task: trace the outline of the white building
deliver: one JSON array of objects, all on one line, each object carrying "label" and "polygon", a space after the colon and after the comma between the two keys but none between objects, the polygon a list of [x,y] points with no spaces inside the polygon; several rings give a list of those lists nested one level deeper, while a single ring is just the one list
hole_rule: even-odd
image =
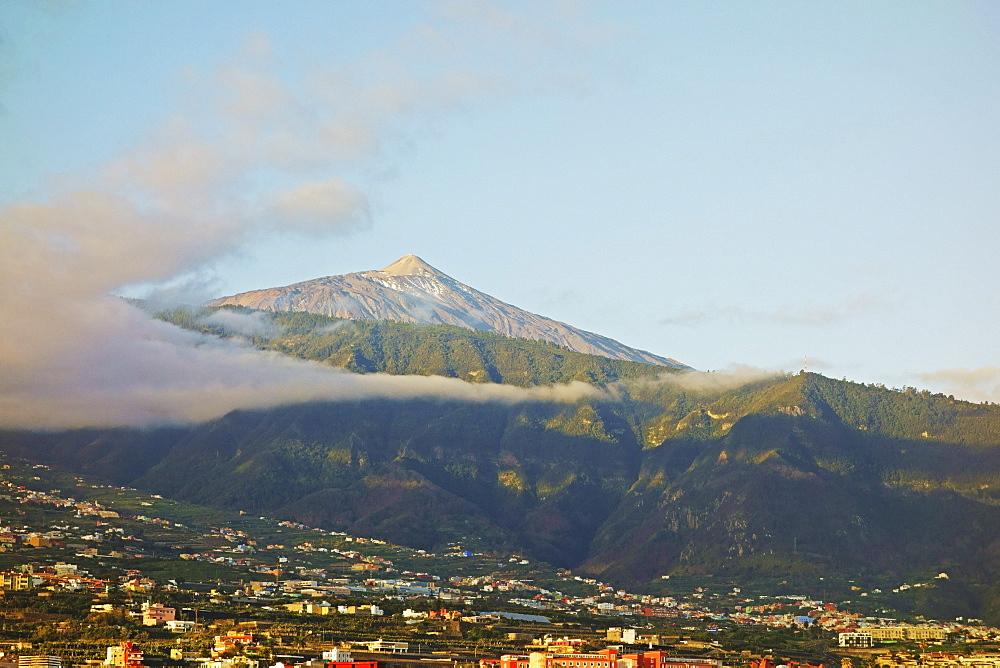
[{"label": "white building", "polygon": [[350,651],[339,648],[333,648],[332,650],[324,651],[322,654],[323,661],[330,662],[352,662],[352,659]]},{"label": "white building", "polygon": [[866,632],[843,632],[839,633],[839,647],[856,649],[869,648],[873,647],[874,643],[872,635]]},{"label": "white building", "polygon": [[193,629],[195,625],[195,621],[177,620],[171,620],[164,623],[166,628],[166,629],[174,633],[185,633]]},{"label": "white building", "polygon": [[408,642],[396,641],[386,641],[379,639],[381,640],[362,643],[366,646],[370,652],[379,652],[404,653],[408,651]]}]

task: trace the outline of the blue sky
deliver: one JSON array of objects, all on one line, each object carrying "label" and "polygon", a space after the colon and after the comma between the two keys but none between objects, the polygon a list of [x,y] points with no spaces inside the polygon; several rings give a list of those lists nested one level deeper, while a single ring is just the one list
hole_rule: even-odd
[{"label": "blue sky", "polygon": [[[797,371],[806,355],[811,369],[839,378],[931,389],[974,400],[1000,400],[1000,302],[996,256],[1000,239],[1000,6],[990,2],[304,2],[7,1],[0,9],[0,220],[20,232],[3,281],[24,282],[16,292],[83,304],[95,291],[135,293],[164,281],[188,296],[208,297],[385,266],[407,252],[506,302],[707,370],[740,366]],[[55,274],[86,289],[23,279],[83,250]],[[20,244],[47,238],[46,256]]]}]

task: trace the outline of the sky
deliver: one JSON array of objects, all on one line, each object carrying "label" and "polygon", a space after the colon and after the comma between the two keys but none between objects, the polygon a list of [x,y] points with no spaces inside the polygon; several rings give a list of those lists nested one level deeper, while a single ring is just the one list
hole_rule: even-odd
[{"label": "sky", "polygon": [[[209,417],[270,393],[288,401],[299,372],[312,378],[317,369],[196,340],[149,321],[110,296],[155,294],[186,302],[385,266],[411,252],[460,281],[512,304],[709,372],[740,368],[795,372],[804,367],[836,378],[942,392],[973,401],[1000,401],[1000,268],[1000,6],[992,2],[509,2],[379,0],[340,2],[5,0],[0,15],[0,309],[0,424],[29,426],[76,426]],[[325,388],[307,396],[339,396],[352,391],[341,373]],[[400,380],[381,379],[390,394]]]}]

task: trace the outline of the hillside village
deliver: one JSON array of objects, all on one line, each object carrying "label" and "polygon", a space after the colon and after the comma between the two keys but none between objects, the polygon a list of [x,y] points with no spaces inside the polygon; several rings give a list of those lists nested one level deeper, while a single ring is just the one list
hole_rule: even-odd
[{"label": "hillside village", "polygon": [[[790,659],[747,638],[798,638],[800,664],[834,652],[868,666],[909,666],[914,654],[891,654],[891,647],[925,648],[946,643],[990,651],[1000,640],[1000,631],[975,620],[903,621],[852,611],[850,604],[823,601],[803,594],[772,594],[699,586],[660,595],[634,593],[515,555],[499,555],[456,544],[438,555],[287,521],[236,514],[227,517],[128,489],[96,484],[36,464],[4,462],[0,484],[1,644],[6,658],[28,666],[35,656],[67,665],[97,664],[130,668],[140,665],[259,666],[319,661],[345,668],[374,668],[373,660],[388,666],[431,660],[456,665],[483,662],[483,668],[629,668],[701,666],[712,668]],[[927,652],[926,665],[995,665],[994,655]],[[857,598],[912,592],[948,578],[941,572],[928,582],[902,583],[886,592],[851,587]],[[362,659],[340,662],[338,652],[353,652]]]},{"label": "hillside village", "polygon": [[0,214],[0,668],[1000,668],[1000,361],[996,344],[1000,69],[1000,2],[629,2],[470,0],[139,1],[0,0],[0,135],[6,139]]}]

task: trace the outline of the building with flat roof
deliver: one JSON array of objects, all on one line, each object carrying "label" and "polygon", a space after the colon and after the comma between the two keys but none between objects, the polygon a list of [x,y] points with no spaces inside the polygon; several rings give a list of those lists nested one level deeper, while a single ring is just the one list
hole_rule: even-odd
[{"label": "building with flat roof", "polygon": [[14,572],[10,571],[8,572],[0,572],[0,589],[19,591],[30,589],[33,585],[33,575],[29,573]]},{"label": "building with flat roof", "polygon": [[874,640],[879,642],[933,640],[944,640],[947,635],[947,630],[942,628],[926,626],[916,626],[903,625],[887,627],[863,627],[857,632],[869,634]]},{"label": "building with flat roof", "polygon": [[22,656],[18,657],[18,668],[62,668],[62,661],[60,657],[51,655],[37,655],[33,656]]},{"label": "building with flat roof", "polygon": [[722,660],[705,658],[684,658],[674,657],[663,651],[650,651],[632,654],[625,654],[621,658],[629,668],[722,668]]},{"label": "building with flat roof", "polygon": [[142,613],[142,622],[144,626],[156,626],[161,625],[176,619],[176,609],[171,607],[162,606],[157,604],[147,604],[143,604]]},{"label": "building with flat roof", "polygon": [[504,655],[500,657],[498,668],[617,668],[617,649],[609,648],[596,653],[574,653],[560,654],[548,652],[532,652],[527,655]]},{"label": "building with flat roof", "polygon": [[367,647],[370,652],[404,653],[408,651],[409,643],[402,641],[385,641],[380,639],[376,641],[370,641],[362,643]]},{"label": "building with flat roof", "polygon": [[871,648],[874,644],[874,640],[870,634],[866,632],[842,632],[838,634],[839,646],[845,648],[858,649]]},{"label": "building with flat roof", "polygon": [[106,654],[105,666],[112,666],[116,668],[140,668],[143,664],[144,656],[144,652],[133,643],[128,641],[124,641],[118,645],[108,646]]}]

